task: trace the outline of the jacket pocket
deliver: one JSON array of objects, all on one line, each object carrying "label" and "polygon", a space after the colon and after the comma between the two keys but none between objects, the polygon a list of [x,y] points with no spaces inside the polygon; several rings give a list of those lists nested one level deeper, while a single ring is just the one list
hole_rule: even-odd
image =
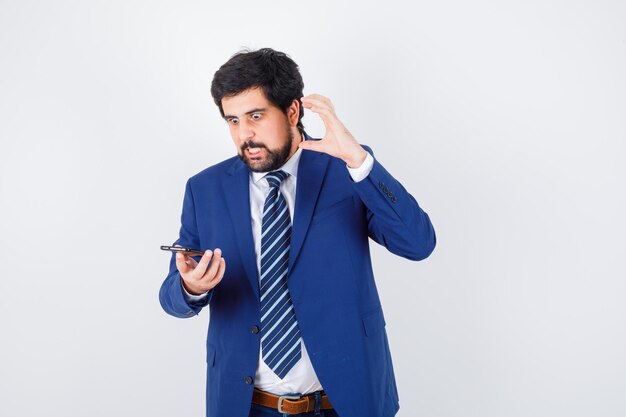
[{"label": "jacket pocket", "polygon": [[366,336],[371,337],[384,328],[386,324],[382,310],[379,310],[372,313],[368,314],[362,318],[364,329]]},{"label": "jacket pocket", "polygon": [[207,344],[207,355],[206,359],[208,368],[209,367],[214,367],[215,363],[215,356],[216,352],[214,346],[209,344],[208,346]]}]

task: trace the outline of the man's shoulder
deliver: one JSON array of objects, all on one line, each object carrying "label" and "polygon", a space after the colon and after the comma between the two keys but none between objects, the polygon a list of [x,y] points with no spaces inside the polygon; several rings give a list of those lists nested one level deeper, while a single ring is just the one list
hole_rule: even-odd
[{"label": "man's shoulder", "polygon": [[232,157],[218,163],[208,167],[190,177],[189,182],[202,182],[214,180],[218,180],[231,173],[234,169],[238,168],[238,164],[243,164],[237,155]]}]

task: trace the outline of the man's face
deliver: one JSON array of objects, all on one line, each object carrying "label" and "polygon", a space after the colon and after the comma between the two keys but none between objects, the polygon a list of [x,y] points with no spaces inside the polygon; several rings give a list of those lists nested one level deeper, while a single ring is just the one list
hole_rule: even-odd
[{"label": "man's face", "polygon": [[292,108],[290,107],[286,115],[276,106],[269,102],[260,88],[253,88],[231,97],[223,97],[222,102],[224,116],[228,124],[232,138],[237,148],[240,159],[248,166],[251,171],[260,172],[266,172],[278,169],[297,151],[297,143],[293,144],[293,128],[290,117]]}]

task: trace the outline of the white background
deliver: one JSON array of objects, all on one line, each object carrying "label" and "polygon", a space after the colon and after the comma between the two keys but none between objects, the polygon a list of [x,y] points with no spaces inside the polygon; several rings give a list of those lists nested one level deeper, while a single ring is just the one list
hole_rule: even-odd
[{"label": "white background", "polygon": [[[169,256],[157,248],[177,238],[185,179],[236,152],[209,93],[213,72],[241,47],[270,47],[287,52],[301,67],[306,92],[329,95],[344,123],[415,197],[432,218],[439,242],[431,258],[417,264],[395,256],[371,242],[400,393],[400,417],[425,416],[626,416],[625,196],[626,86],[626,4],[621,1],[349,1],[218,1],[1,1],[0,10],[0,416],[203,416],[207,312],[186,321],[167,316],[158,305],[158,289],[167,272]],[[324,128],[311,112],[303,118],[309,134],[321,136]]]}]

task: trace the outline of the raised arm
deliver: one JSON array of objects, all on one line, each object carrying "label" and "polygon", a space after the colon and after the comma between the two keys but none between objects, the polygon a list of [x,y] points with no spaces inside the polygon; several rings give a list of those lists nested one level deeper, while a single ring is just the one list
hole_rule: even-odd
[{"label": "raised arm", "polygon": [[[411,260],[420,260],[428,257],[435,247],[436,239],[434,229],[427,214],[422,210],[415,199],[407,191],[375,158],[372,169],[364,179],[354,183],[354,188],[367,208],[368,228],[370,237],[393,253]],[[325,153],[343,160],[350,169],[361,166],[367,158],[367,153],[373,154],[370,148],[360,145],[339,119],[329,98],[316,94],[301,98],[303,107],[318,114],[322,120],[326,129],[324,137],[318,141],[304,141],[299,144],[301,148]]]}]

